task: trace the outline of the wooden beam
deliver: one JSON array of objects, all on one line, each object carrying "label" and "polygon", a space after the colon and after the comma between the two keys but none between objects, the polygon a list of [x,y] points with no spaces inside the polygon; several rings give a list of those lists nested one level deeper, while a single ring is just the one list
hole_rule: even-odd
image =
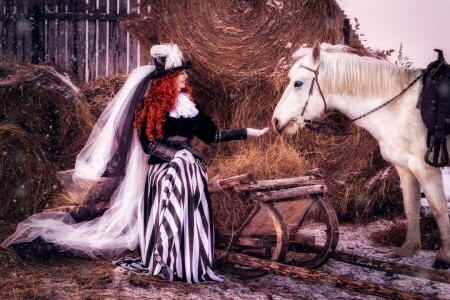
[{"label": "wooden beam", "polygon": [[273,191],[257,192],[252,192],[250,197],[254,200],[264,202],[281,199],[301,197],[310,195],[315,194],[322,194],[327,192],[327,189],[325,185],[314,185],[308,186],[298,187],[280,190]]},{"label": "wooden beam", "polygon": [[[230,263],[237,264],[262,270],[282,275],[294,277],[307,282],[327,284],[339,288],[361,293],[366,295],[368,294],[393,299],[433,299],[433,297],[433,296],[386,287],[382,285],[366,281],[335,275],[320,271],[291,266],[276,262],[257,258],[247,255],[230,252],[226,252],[222,250],[215,250],[215,255]],[[434,299],[439,299],[441,298],[436,297]]]},{"label": "wooden beam", "polygon": [[315,185],[320,184],[324,185],[325,183],[323,179],[317,179],[312,176],[301,176],[303,177],[285,178],[281,179],[265,180],[259,180],[255,183],[251,183],[244,185],[238,185],[234,187],[234,191],[250,191],[267,190],[271,190],[285,188],[301,186],[308,185]]},{"label": "wooden beam", "polygon": [[248,184],[253,181],[253,175],[251,174],[243,174],[235,176],[229,178],[214,180],[210,180],[208,183],[208,190],[211,192],[222,191],[220,190],[232,188],[237,185],[242,184]]},{"label": "wooden beam", "polygon": [[[432,269],[422,267],[396,263],[365,257],[358,255],[341,251],[335,251],[330,258],[351,264],[375,270],[391,273],[399,274],[413,277],[417,277],[450,284],[450,274],[446,271],[439,271]],[[307,251],[318,251],[319,247],[311,245],[307,246],[303,245],[300,247]]]}]

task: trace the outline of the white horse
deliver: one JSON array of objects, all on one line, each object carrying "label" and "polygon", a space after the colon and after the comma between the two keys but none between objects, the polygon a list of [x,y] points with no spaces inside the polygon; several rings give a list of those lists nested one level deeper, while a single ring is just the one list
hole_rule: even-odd
[{"label": "white horse", "polygon": [[[280,133],[284,131],[290,134],[296,133],[299,128],[303,128],[308,120],[313,120],[321,116],[326,109],[336,109],[352,120],[379,106],[396,95],[421,74],[421,69],[410,69],[399,67],[389,62],[370,57],[362,57],[345,52],[351,48],[324,44],[313,47],[315,48],[301,51],[299,60],[293,64],[289,72],[290,82],[275,109],[272,120],[275,130]],[[424,161],[424,155],[427,151],[426,142],[427,130],[422,121],[420,113],[416,106],[423,82],[418,81],[395,101],[372,113],[354,122],[369,132],[378,141],[383,158],[395,166],[400,177],[405,211],[407,219],[407,232],[406,241],[395,253],[400,256],[411,257],[421,248],[419,220],[421,186],[425,193],[433,215],[439,227],[442,244],[432,267],[437,268],[448,268],[450,264],[450,226],[448,210],[445,198],[441,170],[427,165]]]}]

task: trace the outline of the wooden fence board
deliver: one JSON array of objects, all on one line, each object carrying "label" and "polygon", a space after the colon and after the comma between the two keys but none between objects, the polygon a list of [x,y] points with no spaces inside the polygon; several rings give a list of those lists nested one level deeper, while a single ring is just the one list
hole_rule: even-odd
[{"label": "wooden fence board", "polygon": [[[66,55],[67,55],[66,59],[67,69],[75,73],[77,69],[76,65],[76,61],[77,61],[75,48],[76,46],[75,39],[76,31],[75,33],[76,27],[76,21],[71,20],[67,20],[66,23],[66,36],[67,42]],[[66,11],[69,12],[74,12],[75,10],[74,0],[66,0]]]},{"label": "wooden fence board", "polygon": [[[56,60],[58,43],[57,36],[58,32],[57,31],[58,24],[58,20],[49,19],[51,20],[46,20],[46,35],[45,60],[57,63],[57,58]],[[56,0],[46,0],[45,12],[56,12]]]},{"label": "wooden fence board", "polygon": [[[126,73],[128,72],[127,68],[129,64],[128,57],[128,44],[129,44],[127,31],[123,23],[124,22],[119,22],[118,35],[118,45],[117,50],[118,54],[117,61],[117,73]],[[119,0],[117,3],[119,13],[126,14],[127,12],[127,8],[128,0]]]},{"label": "wooden fence board", "polygon": [[[98,43],[98,52],[97,73],[97,77],[103,77],[107,75],[106,71],[107,59],[107,40],[108,36],[107,27],[107,21],[97,21],[98,33],[97,39]],[[107,13],[107,0],[99,0],[98,12],[103,13]]]},{"label": "wooden fence board", "polygon": [[[88,71],[87,80],[91,80],[96,79],[97,62],[97,52],[98,44],[96,40],[97,36],[97,29],[96,22],[98,21],[93,21],[89,20],[87,29],[88,33],[88,37],[87,48],[88,48],[87,55],[87,59]],[[96,9],[96,0],[88,0],[87,9],[89,13],[94,13]]]},{"label": "wooden fence board", "polygon": [[[4,33],[5,27],[3,23],[4,22],[0,22],[0,60],[4,61],[4,51],[5,45]],[[0,0],[0,13],[5,13],[6,11],[5,0]]]},{"label": "wooden fence board", "polygon": [[73,71],[81,80],[89,80],[118,73],[129,72],[140,65],[149,64],[149,50],[141,46],[138,40],[129,33],[121,20],[129,14],[136,16],[139,12],[138,5],[141,0],[0,0],[0,45],[0,61],[25,62],[37,63],[43,60],[51,61],[66,69]]},{"label": "wooden fence board", "polygon": [[[57,42],[56,57],[56,63],[66,69],[70,68],[69,67],[68,63],[67,42],[67,37],[66,33],[67,25],[67,20],[57,20],[56,38]],[[57,0],[55,7],[55,12],[65,12],[66,0]]]},{"label": "wooden fence board", "polygon": [[[8,20],[4,22],[5,26],[5,50],[4,52],[5,56],[5,60],[13,62],[17,61],[16,60],[15,54],[16,52],[16,22],[13,20]],[[14,12],[14,1],[12,0],[6,0],[5,7],[5,12],[13,14]]]},{"label": "wooden fence board", "polygon": [[[82,20],[78,20],[76,23],[76,45],[75,50],[76,48],[77,62],[77,73],[79,78],[83,80],[88,80],[86,79],[87,59],[86,50],[87,44],[86,39],[87,21]],[[76,10],[79,12],[86,12],[86,5],[85,1],[78,1],[77,3]]]}]

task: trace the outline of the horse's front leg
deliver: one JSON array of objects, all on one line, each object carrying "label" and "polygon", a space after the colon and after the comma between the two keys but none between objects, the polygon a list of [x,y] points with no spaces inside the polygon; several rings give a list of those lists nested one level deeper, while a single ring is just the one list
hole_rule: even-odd
[{"label": "horse's front leg", "polygon": [[433,216],[438,224],[441,240],[441,246],[432,268],[441,269],[448,269],[450,266],[450,225],[448,209],[445,199],[442,181],[441,169],[431,167],[427,165],[422,161],[416,163],[413,171],[420,183],[424,191]]},{"label": "horse's front leg", "polygon": [[420,202],[420,186],[419,182],[411,171],[404,167],[396,166],[396,168],[400,178],[402,190],[405,214],[407,219],[407,230],[406,239],[402,246],[394,252],[399,256],[411,257],[421,248],[420,228],[419,224]]}]

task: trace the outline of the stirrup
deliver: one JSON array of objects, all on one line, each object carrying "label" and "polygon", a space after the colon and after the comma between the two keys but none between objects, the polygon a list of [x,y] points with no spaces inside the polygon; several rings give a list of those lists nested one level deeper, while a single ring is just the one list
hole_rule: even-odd
[{"label": "stirrup", "polygon": [[[446,138],[438,138],[434,137],[431,141],[431,144],[429,141],[429,147],[424,157],[425,162],[431,166],[436,167],[444,167],[448,165],[449,163],[449,155],[447,149],[447,142]],[[441,162],[439,162],[439,159],[441,155],[441,149],[442,151],[442,155],[443,157]],[[430,159],[430,154],[434,154],[432,156],[432,162]],[[430,140],[429,138],[428,141]]]}]

